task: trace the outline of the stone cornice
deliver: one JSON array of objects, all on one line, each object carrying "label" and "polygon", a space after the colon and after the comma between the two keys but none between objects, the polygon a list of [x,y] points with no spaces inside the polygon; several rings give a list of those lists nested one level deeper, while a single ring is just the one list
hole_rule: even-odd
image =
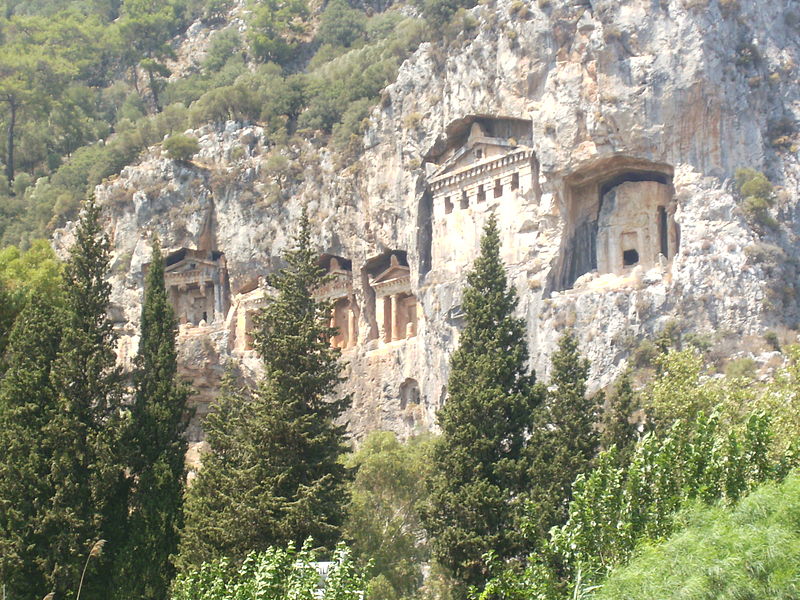
[{"label": "stone cornice", "polygon": [[487,161],[452,172],[431,178],[430,183],[430,189],[435,192],[452,185],[461,187],[478,179],[484,178],[491,173],[512,165],[524,162],[533,158],[533,150],[529,149],[522,149],[510,153],[502,157]]},{"label": "stone cornice", "polygon": [[376,293],[376,296],[383,297],[391,295],[395,293],[406,293],[410,292],[410,276],[408,276],[399,278],[377,283],[373,283],[372,286]]}]

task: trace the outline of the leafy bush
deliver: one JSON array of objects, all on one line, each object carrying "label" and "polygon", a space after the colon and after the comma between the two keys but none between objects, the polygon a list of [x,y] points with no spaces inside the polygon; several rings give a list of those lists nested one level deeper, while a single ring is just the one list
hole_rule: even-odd
[{"label": "leafy bush", "polygon": [[366,30],[366,15],[361,11],[351,8],[347,0],[330,0],[320,18],[320,23],[317,35],[318,40],[324,44],[329,44],[333,46],[349,47],[365,38]]},{"label": "leafy bush", "polygon": [[183,134],[175,134],[166,139],[163,144],[163,148],[167,151],[167,156],[171,159],[184,162],[190,160],[199,150],[199,145],[198,140],[194,137]]},{"label": "leafy bush", "polygon": [[242,46],[242,41],[238,31],[233,28],[229,28],[220,32],[213,37],[210,46],[203,64],[203,68],[208,71],[215,72],[220,71],[234,53],[240,50]]},{"label": "leafy bush", "polygon": [[743,198],[742,209],[748,222],[752,225],[776,228],[778,224],[769,213],[769,209],[773,206],[775,198],[773,188],[771,184],[764,174],[753,169],[747,168],[741,168],[736,171],[735,177],[738,189]]},{"label": "leafy bush", "polygon": [[367,584],[362,571],[355,566],[348,548],[340,543],[331,557],[332,564],[322,590],[320,591],[320,577],[314,563],[319,559],[312,550],[310,539],[299,552],[291,545],[286,548],[270,548],[264,552],[251,552],[237,569],[226,559],[203,564],[200,568],[178,575],[172,586],[171,600],[247,600],[251,599],[276,600],[361,600]]},{"label": "leafy bush", "polygon": [[283,65],[291,59],[307,27],[305,20],[309,13],[307,4],[305,0],[265,0],[254,5],[248,28],[248,37],[251,49],[256,56],[264,61],[272,61]]},{"label": "leafy bush", "polygon": [[721,507],[697,507],[681,515],[682,529],[662,544],[644,548],[639,556],[626,567],[613,572],[596,595],[597,600],[609,599],[648,598],[666,600],[690,598],[714,600],[730,600],[744,598],[755,600],[797,599],[800,576],[800,474],[791,474],[782,484],[765,484],[744,499],[733,509]]},{"label": "leafy bush", "polygon": [[370,579],[370,598],[385,600],[390,597],[407,598],[413,595],[422,583],[422,566],[430,554],[417,511],[417,504],[425,495],[424,478],[429,466],[430,437],[414,438],[405,444],[399,442],[394,434],[389,432],[374,432],[367,437],[359,450],[349,458],[348,466],[358,468],[357,475],[351,486],[351,498],[345,530],[348,537],[353,540],[353,551],[364,561],[373,560],[368,572]]},{"label": "leafy bush", "polygon": [[347,139],[365,111],[364,106],[376,104],[381,90],[395,78],[400,61],[423,40],[425,26],[417,19],[405,19],[397,24],[393,35],[374,43],[348,52],[319,67],[303,78],[307,107],[300,115],[298,123],[300,128],[316,129],[328,133],[332,131],[335,124],[339,123],[347,112],[349,124],[346,129],[348,135],[340,134],[338,140]]}]

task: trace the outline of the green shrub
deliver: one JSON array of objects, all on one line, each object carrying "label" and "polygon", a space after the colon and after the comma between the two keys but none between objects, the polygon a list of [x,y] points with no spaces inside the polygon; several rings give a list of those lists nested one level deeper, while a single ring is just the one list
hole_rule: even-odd
[{"label": "green shrub", "polygon": [[768,211],[774,204],[775,198],[772,185],[763,173],[750,168],[741,168],[736,171],[735,178],[739,192],[743,199],[741,206],[746,218],[751,225],[759,227],[764,226],[777,229],[778,224]]},{"label": "green shrub", "polygon": [[764,335],[764,339],[767,344],[774,350],[780,353],[781,349],[781,345],[780,341],[776,332],[772,331],[767,331]]},{"label": "green shrub", "polygon": [[741,358],[729,361],[725,367],[725,373],[726,377],[751,379],[755,378],[757,364],[752,358],[748,357]]},{"label": "green shrub", "polygon": [[217,72],[222,69],[233,54],[241,50],[242,46],[242,41],[238,31],[234,28],[229,28],[219,32],[213,37],[204,61],[203,62],[203,68],[208,71]]},{"label": "green shrub", "polygon": [[359,468],[351,487],[351,501],[345,528],[347,536],[353,540],[353,551],[364,561],[373,561],[367,571],[370,577],[370,597],[376,600],[412,597],[422,583],[422,565],[429,557],[429,550],[416,506],[425,497],[424,478],[429,467],[430,437],[413,438],[405,444],[398,441],[394,433],[388,432],[372,432],[365,440],[361,448],[349,458],[348,466]]},{"label": "green shrub", "polygon": [[330,558],[332,563],[323,590],[319,591],[320,579],[314,563],[321,559],[310,549],[312,545],[310,539],[299,552],[291,545],[287,548],[269,548],[265,552],[251,552],[237,569],[226,559],[204,564],[199,568],[178,575],[173,584],[170,596],[171,600],[229,600],[260,599],[279,600],[291,598],[295,600],[361,600],[367,585],[362,571],[356,567],[346,546],[340,544]]},{"label": "green shrub", "polygon": [[198,140],[194,137],[183,134],[175,134],[166,139],[163,144],[163,148],[167,151],[167,156],[171,159],[183,162],[189,161],[199,150],[199,145]]},{"label": "green shrub", "polygon": [[663,600],[686,599],[731,600],[745,598],[752,600],[798,599],[798,583],[800,579],[800,477],[796,472],[780,484],[765,484],[741,501],[735,508],[707,507],[691,509],[680,517],[684,527],[662,544],[643,548],[640,555],[627,566],[613,572],[596,595],[597,600],[648,598]]},{"label": "green shrub", "polygon": [[317,39],[324,44],[329,44],[333,46],[350,47],[356,42],[364,40],[366,33],[366,15],[361,11],[351,8],[347,0],[331,0],[321,15],[319,28],[317,34]]}]

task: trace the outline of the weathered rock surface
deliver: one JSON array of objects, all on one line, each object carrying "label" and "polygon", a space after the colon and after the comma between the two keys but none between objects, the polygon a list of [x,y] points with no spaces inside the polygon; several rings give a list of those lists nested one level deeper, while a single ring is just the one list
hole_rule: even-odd
[{"label": "weathered rock surface", "polygon": [[[372,115],[361,160],[340,171],[328,151],[307,141],[285,150],[292,173],[276,172],[265,163],[273,150],[259,126],[233,123],[197,130],[202,150],[191,166],[169,161],[157,148],[97,191],[106,208],[114,248],[113,293],[120,321],[131,321],[120,342],[123,361],[133,356],[150,233],[158,232],[165,248],[199,248],[206,242],[224,253],[233,298],[277,266],[304,203],[315,221],[318,251],[351,261],[358,334],[356,345],[343,351],[348,390],[355,396],[349,424],[357,437],[370,429],[392,429],[404,436],[434,427],[436,410],[445,399],[449,355],[458,342],[460,293],[487,214],[498,215],[509,278],[520,294],[519,313],[527,322],[532,365],[543,378],[560,333],[573,327],[592,366],[593,386],[606,385],[619,373],[642,337],[655,334],[673,319],[684,329],[754,335],[774,326],[794,327],[798,319],[797,286],[800,159],[796,146],[772,146],[773,123],[800,121],[800,36],[797,1],[719,0],[554,0],[550,3],[498,0],[472,9],[479,26],[449,43],[424,43],[406,63]],[[608,273],[592,272],[592,232],[599,199],[607,187],[641,179],[670,185],[676,252],[648,269],[634,263]],[[212,397],[225,364],[238,360],[246,374],[258,371],[252,352],[238,350],[230,317],[201,326],[183,326],[180,340],[184,372],[197,383],[200,415]],[[371,284],[379,257],[399,250],[410,268],[410,291],[417,299],[418,326],[394,341],[378,340],[382,320]],[[741,165],[765,171],[779,191],[774,213],[781,229],[758,231],[744,221],[731,177]],[[529,153],[515,189],[512,168],[499,176],[500,197],[478,179],[505,167],[482,155],[463,165],[455,154],[482,149],[480,140]],[[525,141],[504,135],[465,137],[477,115],[492,127],[498,117],[528,121]],[[438,169],[462,195],[450,199],[450,209],[430,186]],[[576,265],[576,282],[565,276],[568,263]]]}]

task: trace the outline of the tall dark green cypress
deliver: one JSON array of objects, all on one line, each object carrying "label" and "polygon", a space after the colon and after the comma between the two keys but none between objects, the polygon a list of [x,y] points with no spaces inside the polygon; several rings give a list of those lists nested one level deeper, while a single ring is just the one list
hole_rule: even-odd
[{"label": "tall dark green cypress", "polygon": [[[264,363],[264,377],[251,397],[242,397],[243,408],[236,412],[234,425],[219,432],[214,429],[218,421],[208,420],[212,452],[229,452],[201,468],[197,483],[190,488],[187,509],[187,534],[182,553],[193,553],[189,540],[196,540],[201,547],[208,548],[209,556],[195,556],[182,562],[183,566],[224,553],[237,560],[250,550],[261,550],[272,544],[300,543],[311,536],[317,545],[330,548],[339,540],[348,496],[347,485],[350,475],[340,460],[347,449],[345,426],[336,423],[350,403],[349,396],[336,396],[335,389],[342,379],[337,349],[331,348],[330,303],[317,301],[313,293],[325,280],[324,271],[317,265],[317,255],[311,245],[309,220],[304,210],[293,247],[282,255],[288,265],[268,279],[275,292],[257,318],[254,343]],[[226,498],[216,498],[218,491],[205,483],[216,478]],[[214,448],[213,438],[228,440],[223,448]],[[202,512],[208,509],[217,510],[216,518]],[[194,497],[201,492],[213,496],[209,498]]]},{"label": "tall dark green cypress", "polygon": [[500,558],[511,557],[523,548],[517,525],[521,512],[520,500],[527,486],[526,438],[530,430],[533,410],[541,400],[541,391],[529,369],[524,320],[513,316],[517,303],[516,291],[508,285],[504,266],[500,257],[500,238],[494,217],[487,222],[481,242],[481,253],[468,276],[462,304],[466,322],[460,337],[458,349],[452,354],[447,401],[437,415],[442,434],[434,449],[433,474],[428,483],[430,500],[423,512],[424,524],[431,537],[434,555],[465,585],[480,585],[488,574],[483,555],[491,550]]},{"label": "tall dark green cypress", "polygon": [[550,384],[545,404],[536,412],[536,423],[529,448],[532,459],[530,478],[530,493],[529,515],[533,536],[543,539],[551,527],[566,522],[568,505],[571,498],[571,486],[578,474],[587,472],[598,449],[599,437],[596,427],[597,419],[597,407],[594,399],[587,397],[587,383],[590,366],[589,362],[579,354],[577,339],[571,331],[560,337],[557,351],[553,354]]},{"label": "tall dark green cypress", "polygon": [[627,465],[639,436],[639,432],[636,423],[631,422],[634,413],[639,407],[636,394],[632,386],[630,371],[626,370],[619,378],[614,387],[613,394],[608,398],[607,405],[602,415],[602,426],[601,443],[606,450],[613,445],[617,447],[620,465]]},{"label": "tall dark green cypress", "polygon": [[61,334],[61,313],[56,299],[35,293],[17,318],[9,337],[7,356],[8,369],[0,382],[0,512],[0,587],[6,586],[7,598],[42,598],[49,590],[47,576],[51,566],[59,560],[50,550],[50,540],[42,526],[54,492],[48,477],[53,446],[45,431],[56,410],[57,392],[50,379],[51,367],[59,349]]},{"label": "tall dark green cypress", "polygon": [[106,278],[109,261],[109,243],[99,223],[100,208],[90,199],[83,208],[64,275],[65,319],[59,350],[51,372],[52,384],[58,393],[56,413],[45,429],[54,449],[49,478],[54,494],[42,524],[53,558],[47,569],[48,580],[57,597],[68,598],[75,593],[85,559],[94,542],[101,538],[107,541],[105,553],[91,561],[82,598],[108,598],[111,579],[113,560],[125,537],[127,510],[127,485],[119,443],[121,428],[121,387],[119,371],[116,366],[115,336],[107,314],[111,287]]},{"label": "tall dark green cypress", "polygon": [[177,322],[167,296],[164,280],[164,264],[159,242],[154,239],[152,257],[145,283],[145,292],[141,315],[141,332],[138,355],[135,360],[133,404],[131,408],[131,422],[126,440],[129,451],[128,464],[133,481],[129,504],[128,541],[119,556],[114,597],[134,600],[163,600],[167,598],[168,588],[175,571],[171,559],[178,549],[178,536],[183,524],[183,498],[185,482],[185,458],[187,444],[183,435],[187,424],[187,400],[190,389],[179,380],[176,345]]}]

